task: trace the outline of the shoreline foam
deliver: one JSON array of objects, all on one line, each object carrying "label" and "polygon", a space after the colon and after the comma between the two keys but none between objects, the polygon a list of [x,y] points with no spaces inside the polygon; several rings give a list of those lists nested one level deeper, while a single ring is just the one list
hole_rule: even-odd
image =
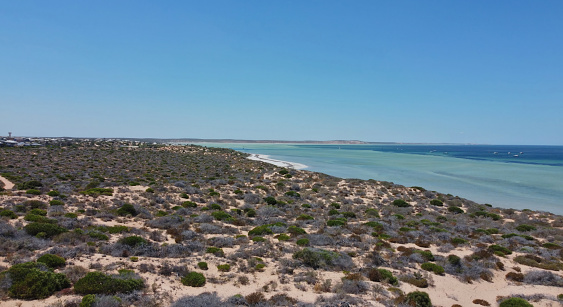
[{"label": "shoreline foam", "polygon": [[298,163],[273,159],[268,155],[255,154],[251,154],[248,158],[248,159],[257,161],[261,161],[267,163],[282,167],[285,167],[300,170],[307,168],[308,168],[308,166],[300,163]]}]

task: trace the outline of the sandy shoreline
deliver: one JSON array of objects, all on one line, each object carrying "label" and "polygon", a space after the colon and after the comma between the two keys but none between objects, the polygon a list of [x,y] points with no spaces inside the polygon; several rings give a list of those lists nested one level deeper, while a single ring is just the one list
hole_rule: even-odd
[{"label": "sandy shoreline", "polygon": [[296,169],[298,169],[298,170],[307,168],[308,166],[303,164],[292,162],[273,159],[271,158],[267,155],[255,154],[251,154],[248,158],[248,159],[253,160],[260,161],[272,164],[278,166]]}]

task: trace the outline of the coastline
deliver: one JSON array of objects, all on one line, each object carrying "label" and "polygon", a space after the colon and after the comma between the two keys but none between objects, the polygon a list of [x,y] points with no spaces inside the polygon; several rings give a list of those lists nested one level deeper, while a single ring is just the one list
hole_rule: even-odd
[{"label": "coastline", "polygon": [[268,155],[256,154],[251,154],[248,158],[248,159],[257,161],[261,161],[267,163],[282,167],[293,168],[291,169],[301,170],[307,168],[308,168],[308,166],[300,163],[285,161],[273,159]]}]

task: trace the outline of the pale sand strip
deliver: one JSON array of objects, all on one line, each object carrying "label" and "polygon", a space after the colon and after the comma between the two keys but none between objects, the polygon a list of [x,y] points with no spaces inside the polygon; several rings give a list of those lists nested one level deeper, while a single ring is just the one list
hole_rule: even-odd
[{"label": "pale sand strip", "polygon": [[304,169],[308,167],[308,166],[303,164],[292,162],[278,160],[269,158],[269,156],[267,155],[255,154],[251,154],[247,159],[260,161],[264,162],[278,166],[296,169]]},{"label": "pale sand strip", "polygon": [[4,184],[4,189],[9,190],[11,190],[14,186],[14,184],[5,178],[1,176],[0,177],[0,182],[1,180]]}]

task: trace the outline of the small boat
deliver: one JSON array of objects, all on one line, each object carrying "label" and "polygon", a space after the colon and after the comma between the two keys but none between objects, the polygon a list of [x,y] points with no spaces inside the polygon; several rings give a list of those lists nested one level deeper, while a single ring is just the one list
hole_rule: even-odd
[{"label": "small boat", "polygon": [[514,155],[514,157],[519,157],[519,155]]},{"label": "small boat", "polygon": [[495,155],[499,153],[497,152],[492,153],[495,154]]}]

